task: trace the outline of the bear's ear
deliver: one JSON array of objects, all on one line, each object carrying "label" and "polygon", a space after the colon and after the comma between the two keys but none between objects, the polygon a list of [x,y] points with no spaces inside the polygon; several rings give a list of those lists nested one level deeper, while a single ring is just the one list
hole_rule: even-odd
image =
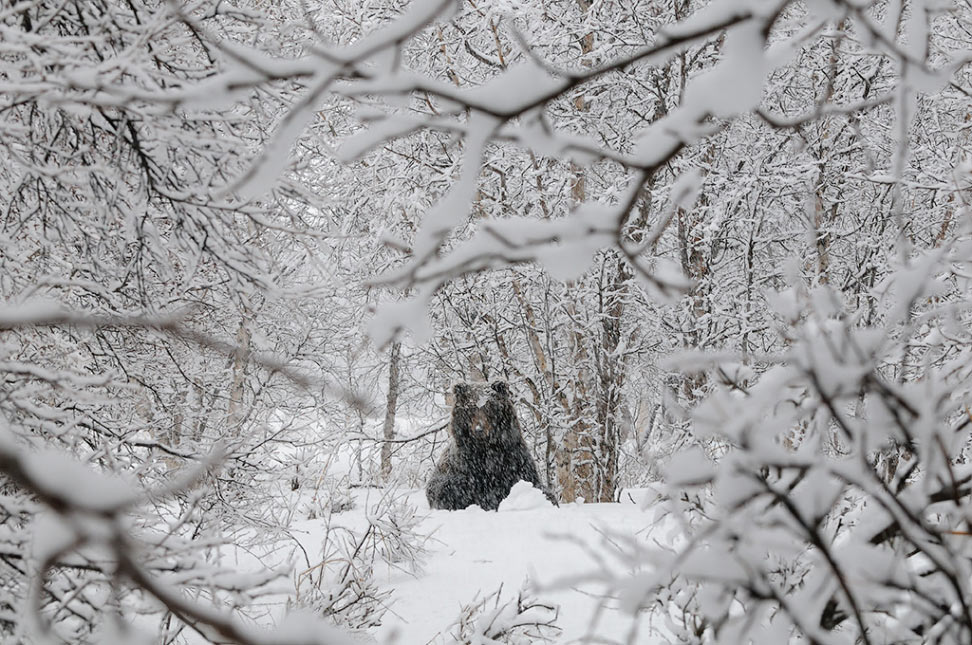
[{"label": "bear's ear", "polygon": [[491,384],[492,391],[499,397],[507,400],[510,396],[510,392],[507,383],[503,381],[496,381]]},{"label": "bear's ear", "polygon": [[454,396],[454,401],[455,405],[461,405],[466,403],[469,401],[471,393],[470,387],[466,384],[462,383],[456,383],[453,390]]}]

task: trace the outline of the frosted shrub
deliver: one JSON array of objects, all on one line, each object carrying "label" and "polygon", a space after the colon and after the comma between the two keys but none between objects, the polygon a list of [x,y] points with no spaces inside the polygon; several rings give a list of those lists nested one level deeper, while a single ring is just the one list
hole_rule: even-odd
[{"label": "frosted shrub", "polygon": [[388,494],[382,498],[369,515],[370,533],[376,550],[386,564],[416,574],[422,572],[422,565],[427,553],[425,546],[428,536],[418,532],[417,528],[422,519],[415,506],[409,503],[404,497]]},{"label": "frosted shrub", "polygon": [[325,617],[335,624],[354,630],[380,625],[387,608],[385,603],[389,595],[389,591],[380,589],[374,578],[375,551],[368,548],[371,526],[361,535],[343,527],[329,527],[326,533],[322,559],[319,563],[296,574],[296,594],[291,604],[300,607],[305,607]]},{"label": "frosted shrub", "polygon": [[325,531],[321,562],[296,573],[296,594],[291,604],[311,609],[338,625],[357,630],[380,625],[387,608],[390,590],[382,588],[376,581],[376,576],[391,567],[413,573],[419,572],[425,555],[424,543],[428,538],[415,530],[420,520],[414,507],[401,497],[385,493],[367,512],[367,527],[361,530],[338,525],[336,518],[331,517]]},{"label": "frosted shrub", "polygon": [[347,477],[334,478],[323,475],[317,481],[310,500],[306,503],[304,511],[308,519],[315,519],[327,517],[332,514],[349,511],[355,509],[355,503]]},{"label": "frosted shrub", "polygon": [[501,585],[497,590],[464,606],[457,621],[449,632],[456,643],[473,645],[488,644],[528,645],[540,642],[553,642],[560,631],[556,624],[559,614],[559,607],[539,602],[524,586],[514,597],[503,598],[503,589]]},{"label": "frosted shrub", "polygon": [[[967,332],[958,329],[956,299],[967,297],[963,279],[954,281],[953,268],[967,259],[970,248],[960,245],[916,259],[898,270],[893,287],[878,292],[883,326],[870,328],[843,312],[839,296],[827,288],[788,290],[773,297],[788,346],[779,356],[766,356],[763,374],[743,391],[717,387],[693,412],[693,431],[700,444],[715,436],[727,449],[715,458],[698,446],[680,452],[668,467],[668,513],[687,537],[676,548],[652,549],[623,544],[614,557],[641,572],[612,580],[620,607],[683,642],[828,643],[942,642],[967,643],[972,636],[972,541],[968,536],[967,498],[972,490],[972,470],[962,455],[970,440]],[[930,333],[941,326],[954,334],[946,341]]]}]

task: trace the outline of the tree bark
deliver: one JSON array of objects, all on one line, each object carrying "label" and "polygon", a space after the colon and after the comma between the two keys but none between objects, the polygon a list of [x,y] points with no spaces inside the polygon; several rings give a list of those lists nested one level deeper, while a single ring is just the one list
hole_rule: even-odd
[{"label": "tree bark", "polygon": [[391,459],[392,455],[392,441],[395,437],[395,421],[399,389],[400,355],[400,342],[395,342],[391,345],[389,364],[389,376],[386,409],[382,435],[383,441],[380,456],[380,469],[382,481],[388,482],[392,469]]},{"label": "tree bark", "polygon": [[233,357],[232,372],[232,383],[230,389],[227,410],[227,421],[230,431],[234,436],[238,436],[243,418],[242,406],[246,381],[246,370],[251,349],[252,334],[250,326],[253,316],[250,306],[244,304],[241,313],[241,319],[236,338],[237,347]]}]

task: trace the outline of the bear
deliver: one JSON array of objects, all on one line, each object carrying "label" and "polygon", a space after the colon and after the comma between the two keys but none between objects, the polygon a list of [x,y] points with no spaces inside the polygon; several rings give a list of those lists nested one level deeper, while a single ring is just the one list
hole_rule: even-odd
[{"label": "bear", "polygon": [[524,441],[507,383],[496,380],[485,393],[477,392],[483,388],[459,383],[454,388],[454,402],[450,427],[452,441],[435,468],[425,489],[431,509],[460,510],[474,504],[486,510],[496,510],[516,483],[523,479],[542,491],[556,505],[556,500],[543,486],[535,463]]}]

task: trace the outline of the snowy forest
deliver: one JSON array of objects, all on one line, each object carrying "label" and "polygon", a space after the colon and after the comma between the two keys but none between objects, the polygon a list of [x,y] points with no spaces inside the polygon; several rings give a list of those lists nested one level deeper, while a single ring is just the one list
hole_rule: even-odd
[{"label": "snowy forest", "polygon": [[968,0],[0,0],[0,641],[21,644],[239,645],[626,643],[885,645],[896,643],[972,644],[972,2]]}]

